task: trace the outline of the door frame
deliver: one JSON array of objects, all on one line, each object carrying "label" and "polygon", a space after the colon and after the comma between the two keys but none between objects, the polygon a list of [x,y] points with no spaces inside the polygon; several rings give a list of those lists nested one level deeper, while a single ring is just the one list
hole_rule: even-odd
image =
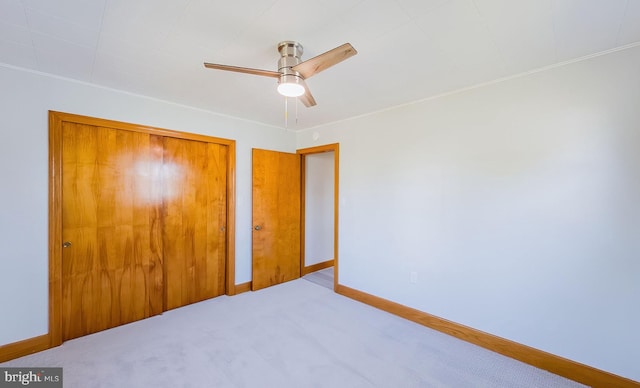
[{"label": "door frame", "polygon": [[49,347],[54,347],[62,344],[62,217],[62,133],[63,123],[68,122],[77,123],[94,126],[99,126],[160,136],[199,141],[223,145],[227,147],[227,222],[225,270],[225,294],[232,295],[236,294],[235,283],[235,209],[236,187],[236,141],[232,140],[135,124],[54,111],[49,111],[49,195],[48,199],[49,215],[49,240],[48,244],[49,262]]},{"label": "door frame", "polygon": [[301,241],[300,246],[301,250],[300,259],[301,276],[305,275],[304,269],[305,253],[305,197],[306,175],[306,156],[309,155],[330,152],[334,152],[334,247],[333,251],[334,283],[334,292],[338,284],[339,276],[338,256],[339,238],[339,232],[338,228],[339,222],[339,143],[333,143],[312,147],[299,149],[295,152],[301,156]]}]

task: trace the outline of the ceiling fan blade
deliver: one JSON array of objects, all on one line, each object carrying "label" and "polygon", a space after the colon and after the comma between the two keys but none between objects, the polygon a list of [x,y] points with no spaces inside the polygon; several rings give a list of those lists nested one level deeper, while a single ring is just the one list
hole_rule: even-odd
[{"label": "ceiling fan blade", "polygon": [[307,107],[312,107],[316,105],[316,102],[307,85],[305,83],[305,92],[302,96],[298,97],[303,104]]},{"label": "ceiling fan blade", "polygon": [[211,69],[230,71],[249,74],[261,76],[265,76],[275,78],[279,78],[281,75],[281,73],[273,71],[258,69],[241,67],[226,65],[216,64],[204,62],[204,67]]},{"label": "ceiling fan blade", "polygon": [[350,43],[346,43],[326,52],[296,65],[292,67],[292,70],[299,72],[302,77],[306,79],[348,58],[357,54],[357,52]]}]

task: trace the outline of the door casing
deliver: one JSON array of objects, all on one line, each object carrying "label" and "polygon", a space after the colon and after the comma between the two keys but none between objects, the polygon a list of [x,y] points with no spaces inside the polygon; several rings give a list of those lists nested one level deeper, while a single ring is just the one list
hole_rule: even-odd
[{"label": "door casing", "polygon": [[334,152],[334,199],[333,203],[334,217],[334,245],[333,249],[334,285],[334,292],[338,283],[339,271],[338,258],[339,244],[338,246],[339,230],[338,231],[339,220],[339,143],[332,143],[308,148],[298,149],[297,152],[301,157],[301,184],[302,186],[301,193],[301,255],[300,260],[301,276],[306,274],[304,270],[305,266],[304,262],[305,226],[305,184],[306,179],[305,172],[305,157],[308,155],[330,152]]}]

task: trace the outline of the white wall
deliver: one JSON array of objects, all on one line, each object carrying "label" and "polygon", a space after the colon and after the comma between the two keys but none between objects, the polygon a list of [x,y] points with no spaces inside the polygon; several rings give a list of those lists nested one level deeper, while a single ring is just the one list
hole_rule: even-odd
[{"label": "white wall", "polygon": [[2,122],[0,149],[0,176],[2,180],[0,194],[0,327],[0,345],[47,333],[48,315],[48,212],[47,201],[48,179],[48,109],[213,136],[236,140],[237,195],[236,206],[236,283],[251,281],[251,147],[291,152],[295,151],[295,135],[284,130],[222,116],[203,111],[21,70],[0,65],[0,115]]},{"label": "white wall", "polygon": [[334,253],[334,151],[315,154],[305,155],[305,266],[308,266],[333,259]]},{"label": "white wall", "polygon": [[[499,336],[640,381],[640,155],[640,46],[560,67],[298,133],[298,148],[340,142],[340,283]],[[409,282],[412,270],[418,273],[417,284]]]}]

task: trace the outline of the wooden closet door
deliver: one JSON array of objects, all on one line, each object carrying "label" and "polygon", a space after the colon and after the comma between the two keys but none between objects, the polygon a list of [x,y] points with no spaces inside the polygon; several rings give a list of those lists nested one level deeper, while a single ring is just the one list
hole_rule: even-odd
[{"label": "wooden closet door", "polygon": [[73,123],[64,123],[62,133],[62,236],[64,243],[62,253],[62,333],[63,341],[162,313],[162,276],[160,218],[161,198],[158,194],[162,152],[161,138],[147,134]]},{"label": "wooden closet door", "polygon": [[164,217],[163,238],[165,273],[165,309],[171,309],[221,295],[225,292],[226,221],[227,157],[227,147],[218,144],[167,137],[164,140],[164,192],[163,213]]}]

